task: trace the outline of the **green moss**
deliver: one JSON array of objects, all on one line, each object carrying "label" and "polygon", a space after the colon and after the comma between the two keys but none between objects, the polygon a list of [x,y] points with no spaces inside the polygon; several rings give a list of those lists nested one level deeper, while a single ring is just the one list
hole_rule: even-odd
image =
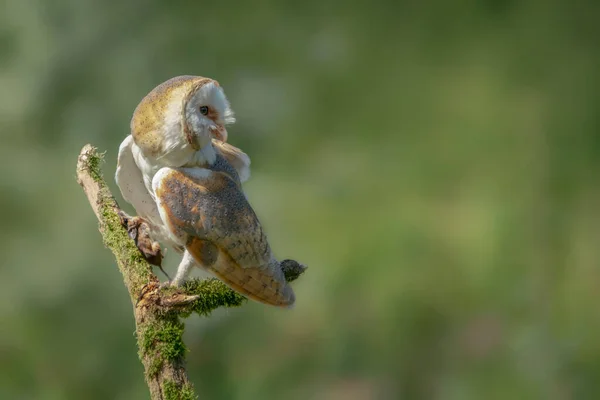
[{"label": "green moss", "polygon": [[163,344],[161,352],[166,359],[173,360],[180,357],[183,358],[187,349],[183,341],[182,337],[184,330],[184,324],[181,322],[175,319],[175,321],[167,323],[163,328],[157,331],[156,338]]},{"label": "green moss", "polygon": [[150,266],[143,258],[139,251],[122,226],[117,211],[118,205],[107,186],[102,174],[101,167],[104,161],[104,153],[99,153],[93,148],[87,152],[88,157],[86,167],[93,180],[98,183],[100,187],[99,198],[101,221],[101,227],[105,246],[109,248],[115,255],[119,262],[119,266],[123,275],[128,282],[132,299],[138,295],[143,285],[149,281],[152,273]]},{"label": "green moss", "polygon": [[195,394],[194,389],[192,384],[188,383],[182,387],[181,392],[181,399],[184,400],[195,400],[199,397]]},{"label": "green moss", "polygon": [[184,330],[184,324],[176,318],[174,316],[172,320],[158,321],[148,326],[143,332],[141,336],[141,349],[143,353],[155,350],[159,352],[161,356],[169,360],[175,359],[179,357],[184,357],[186,350],[182,337]]},{"label": "green moss", "polygon": [[152,378],[158,375],[164,364],[163,360],[160,356],[156,355],[154,358],[153,356],[150,366],[148,367],[147,374],[149,378]]},{"label": "green moss", "polygon": [[169,380],[165,380],[162,387],[164,396],[166,400],[167,399],[172,400],[179,399],[179,389],[174,381]]},{"label": "green moss", "polygon": [[96,148],[92,148],[94,149],[89,153],[89,158],[87,162],[87,166],[90,174],[94,180],[94,181],[99,182],[103,181],[103,176],[101,170],[101,166],[104,160],[105,153],[98,153]]},{"label": "green moss", "polygon": [[187,384],[180,388],[179,389],[177,385],[174,381],[168,380],[164,380],[162,387],[165,400],[194,400],[198,398],[194,392],[193,388],[191,384]]},{"label": "green moss", "polygon": [[121,221],[116,211],[117,204],[108,191],[102,193],[103,201],[101,209],[103,236],[105,246],[111,249],[119,261],[119,265],[125,278],[131,282],[132,295],[137,296],[143,285],[149,282],[152,273],[150,265],[146,262],[133,240],[130,239],[125,228],[121,225]]},{"label": "green moss", "polygon": [[155,329],[153,325],[148,325],[142,332],[141,336],[140,345],[140,349],[143,355],[148,352],[154,348],[154,342],[156,339],[156,333]]},{"label": "green moss", "polygon": [[174,361],[178,359],[183,359],[187,350],[182,338],[184,330],[184,324],[174,315],[165,319],[155,320],[141,329],[141,333],[139,341],[140,354],[142,358],[147,356],[151,359],[151,364],[148,368],[147,373],[149,377],[155,376],[166,362]]},{"label": "green moss", "polygon": [[188,308],[189,312],[195,312],[202,316],[208,316],[214,310],[220,307],[239,307],[248,300],[243,296],[233,291],[223,283],[216,279],[193,279],[185,283],[183,289],[186,294],[201,296]]}]

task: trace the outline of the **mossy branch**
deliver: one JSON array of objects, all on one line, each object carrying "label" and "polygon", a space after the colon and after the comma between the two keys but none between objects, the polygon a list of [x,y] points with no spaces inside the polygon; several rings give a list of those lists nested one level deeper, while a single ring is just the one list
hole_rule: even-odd
[{"label": "mossy branch", "polygon": [[[193,313],[206,316],[219,307],[235,307],[243,304],[247,299],[233,291],[217,279],[191,280],[180,289],[167,288],[161,290],[159,280],[153,272],[151,265],[146,261],[123,225],[119,214],[121,210],[106,184],[101,171],[103,156],[90,144],[84,146],[78,158],[77,167],[77,179],[86,194],[94,212],[99,221],[99,229],[105,245],[113,252],[131,299],[134,310],[139,355],[145,369],[146,380],[153,400],[192,399],[198,398],[189,380],[184,366],[186,349],[182,338],[184,327],[181,317],[186,317]],[[305,269],[294,262],[286,260],[282,262],[282,267],[288,281],[296,279]]]}]

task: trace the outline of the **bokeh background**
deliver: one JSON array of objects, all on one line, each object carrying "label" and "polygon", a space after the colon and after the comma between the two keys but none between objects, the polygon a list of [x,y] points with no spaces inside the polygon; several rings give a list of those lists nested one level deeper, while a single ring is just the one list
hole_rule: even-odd
[{"label": "bokeh background", "polygon": [[158,83],[178,74],[206,75],[221,81],[239,120],[230,130],[230,141],[252,156],[253,176],[245,187],[279,257],[294,257],[309,265],[309,272],[294,284],[298,300],[294,311],[283,311],[251,303],[239,309],[221,310],[208,319],[189,318],[185,335],[190,375],[202,399],[596,399],[600,397],[600,3],[594,0],[347,1],[200,1],[1,0],[0,5],[0,268],[0,399],[144,399],[149,397],[137,355],[131,306],[111,253],[103,247],[91,209],[75,180],[75,160],[83,144],[91,143],[106,151],[105,173],[112,186],[118,145],[128,133],[129,119],[139,100]]}]

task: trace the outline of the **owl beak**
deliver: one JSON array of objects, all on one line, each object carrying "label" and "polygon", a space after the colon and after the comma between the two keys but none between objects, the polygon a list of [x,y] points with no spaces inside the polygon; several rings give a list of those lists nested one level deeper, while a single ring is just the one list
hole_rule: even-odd
[{"label": "owl beak", "polygon": [[212,132],[215,138],[223,142],[226,142],[228,138],[228,133],[225,127],[221,125],[216,126],[218,127],[212,129]]},{"label": "owl beak", "polygon": [[[203,147],[202,143],[204,143],[206,138],[210,142],[210,136],[198,135],[194,133],[189,129],[185,129],[184,133],[185,133],[186,140],[193,150],[198,151]],[[224,126],[218,125],[210,128],[210,134],[219,141],[226,142],[228,137],[228,133]]]}]

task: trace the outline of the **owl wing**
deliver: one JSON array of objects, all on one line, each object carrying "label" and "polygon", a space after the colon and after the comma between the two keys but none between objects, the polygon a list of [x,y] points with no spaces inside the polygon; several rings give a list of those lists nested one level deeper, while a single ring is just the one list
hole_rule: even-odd
[{"label": "owl wing", "polygon": [[171,233],[180,243],[184,243],[187,250],[201,266],[207,269],[233,289],[250,298],[268,304],[280,306],[291,306],[294,301],[294,292],[285,280],[280,264],[273,258],[269,244],[257,217],[237,183],[225,173],[199,168],[162,168],[153,178],[153,187],[161,217]]},{"label": "owl wing", "polygon": [[138,215],[153,221],[160,221],[157,207],[155,202],[145,185],[142,173],[135,162],[132,150],[133,138],[130,134],[125,139],[120,146],[119,151],[115,179],[118,186],[124,199],[134,207]]},{"label": "owl wing", "polygon": [[242,183],[246,181],[250,178],[250,157],[240,149],[226,142],[221,141],[213,138],[212,143],[214,147],[234,168],[237,172]]}]

